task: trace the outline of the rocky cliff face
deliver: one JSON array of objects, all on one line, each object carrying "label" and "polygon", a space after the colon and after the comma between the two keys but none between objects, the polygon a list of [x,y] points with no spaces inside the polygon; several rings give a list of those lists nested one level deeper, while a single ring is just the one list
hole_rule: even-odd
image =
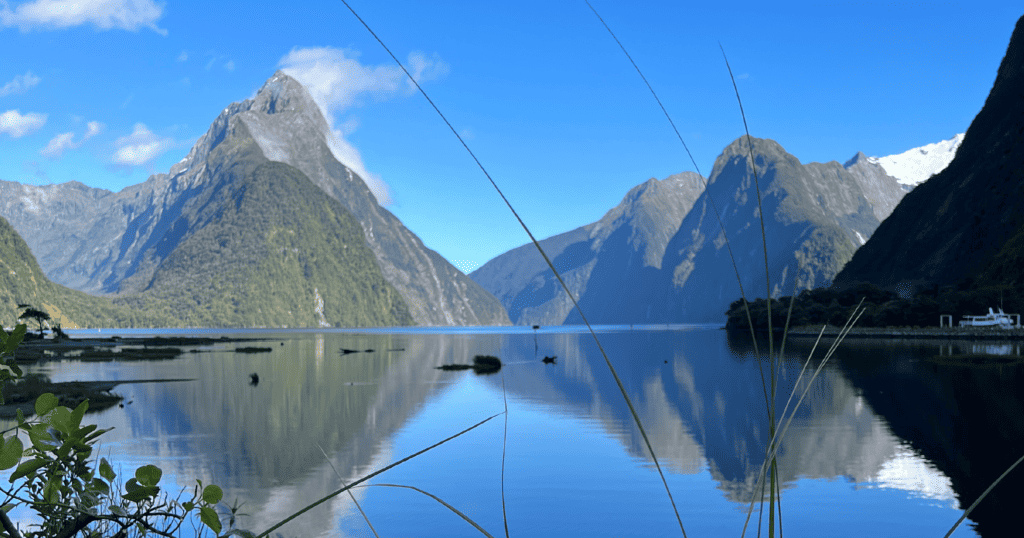
[{"label": "rocky cliff face", "polygon": [[[631,189],[619,204],[598,221],[539,242],[579,301],[588,296],[594,275],[616,275],[623,287],[642,288],[643,274],[660,271],[667,244],[703,189],[700,177],[693,172],[684,172],[659,181],[653,178]],[[572,309],[572,303],[533,244],[527,244],[496,257],[469,275],[502,301],[514,323],[547,325],[561,324]]]},{"label": "rocky cliff face", "polygon": [[859,250],[836,278],[836,283],[845,285],[863,280],[890,289],[900,286],[903,290],[954,283],[1019,284],[1024,281],[1024,127],[1024,102],[1021,91],[1024,86],[1024,21],[1024,16],[1018,21],[988,98],[966,133],[954,159],[943,171],[918,186],[904,198],[867,244]]},{"label": "rocky cliff face", "polygon": [[875,217],[880,222],[884,221],[892,212],[907,192],[898,181],[898,179],[888,174],[885,168],[870,159],[863,152],[859,152],[842,166],[852,174],[857,181],[865,197],[872,206]]},{"label": "rocky cliff face", "polygon": [[[715,162],[707,188],[696,201],[667,246],[660,270],[631,275],[632,283],[624,285],[612,274],[591,284],[592,292],[600,290],[601,301],[580,303],[587,315],[602,323],[721,322],[729,304],[741,295],[736,276],[737,269],[746,297],[765,296],[765,267],[754,174],[755,165],[761,193],[773,296],[828,284],[836,273],[879,224],[869,196],[879,199],[878,192],[866,193],[864,175],[851,172],[837,162],[802,164],[773,140],[752,138],[753,166],[744,136],[726,147]],[[577,322],[576,314],[570,313],[565,322]]]},{"label": "rocky cliff face", "polygon": [[[210,152],[227,150],[222,145],[250,139],[264,158],[293,166],[327,194],[340,202],[358,221],[385,279],[399,291],[416,323],[424,325],[508,324],[508,317],[497,300],[431,250],[388,211],[380,206],[360,177],[335,159],[327,144],[328,126],[306,89],[280,71],[270,78],[254,98],[226,107],[183,160],[171,168],[168,174],[153,175],[145,182],[115,193],[71,183],[38,188],[6,182],[0,185],[0,211],[28,241],[46,273],[56,281],[91,293],[130,294],[148,289],[162,263],[183,240],[210,221],[194,220],[195,214],[214,219],[215,214],[201,209],[202,200],[210,199],[208,190],[221,188],[221,178],[237,164],[225,159],[209,160]],[[245,136],[233,136],[241,129]]]},{"label": "rocky cliff face", "polygon": [[[599,221],[541,242],[580,304],[589,321],[599,323],[722,322],[729,304],[741,295],[726,239],[735,259],[746,297],[765,296],[764,261],[753,170],[744,136],[726,147],[715,163],[706,191],[695,173],[683,173],[659,182],[653,179],[632,189],[620,204]],[[753,138],[753,154],[762,195],[773,297],[828,284],[859,246],[863,245],[905,194],[896,180],[860,152],[843,166],[836,162],[803,164],[772,140]],[[470,275],[501,300],[515,324],[575,324],[583,321],[533,246],[523,245],[492,260]]]}]

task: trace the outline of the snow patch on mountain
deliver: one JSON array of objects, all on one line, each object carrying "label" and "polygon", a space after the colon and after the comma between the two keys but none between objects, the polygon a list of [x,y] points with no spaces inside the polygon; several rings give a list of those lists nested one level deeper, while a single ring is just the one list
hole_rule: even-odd
[{"label": "snow patch on mountain", "polygon": [[949,139],[908,150],[902,153],[883,157],[868,157],[869,162],[882,166],[888,175],[896,178],[901,185],[913,187],[925,181],[946,168],[953,159],[963,140],[964,133],[960,133]]}]

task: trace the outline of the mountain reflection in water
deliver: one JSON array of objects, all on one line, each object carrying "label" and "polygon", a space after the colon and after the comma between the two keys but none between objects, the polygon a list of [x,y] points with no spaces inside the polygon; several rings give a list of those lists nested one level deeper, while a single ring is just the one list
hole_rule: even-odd
[{"label": "mountain reflection in water", "polygon": [[[41,367],[56,380],[195,377],[191,383],[122,385],[115,390],[135,400],[133,405],[88,415],[86,421],[118,428],[104,436],[100,452],[128,472],[146,462],[164,469],[165,490],[191,486],[195,478],[224,487],[226,503],[244,502],[242,526],[258,532],[341,486],[337,473],[348,483],[504,410],[503,388],[509,407],[505,483],[510,532],[515,535],[622,536],[676,535],[678,526],[649,455],[622,397],[588,333],[541,329],[536,352],[533,330],[519,327],[502,333],[417,331],[263,333],[274,346],[271,354],[237,355],[225,346],[165,362],[86,363],[66,361]],[[800,534],[873,535],[881,528],[903,536],[941,536],[985,487],[1017,457],[1023,428],[1021,402],[1009,396],[1021,380],[1021,367],[968,369],[923,360],[940,354],[940,344],[849,341],[823,370],[796,416],[778,457],[786,531]],[[650,436],[690,536],[739,535],[769,436],[760,371],[749,341],[715,329],[635,330],[619,327],[599,335]],[[501,470],[503,416],[371,481],[412,485],[438,495],[496,535],[502,533]],[[432,500],[410,491],[372,487],[353,490],[373,524],[383,536],[479,536],[478,532]],[[370,532],[347,496],[341,494],[280,529],[284,536],[370,536]],[[957,531],[956,536],[998,536],[1009,522],[1006,508],[1024,480],[1011,474]],[[811,343],[790,340],[782,363],[778,407],[785,405]],[[488,376],[437,370],[439,364],[470,361],[478,353],[502,358],[502,372]],[[340,348],[375,351],[342,355]],[[252,372],[259,373],[260,385],[249,385]],[[556,365],[541,361],[557,354]]]}]

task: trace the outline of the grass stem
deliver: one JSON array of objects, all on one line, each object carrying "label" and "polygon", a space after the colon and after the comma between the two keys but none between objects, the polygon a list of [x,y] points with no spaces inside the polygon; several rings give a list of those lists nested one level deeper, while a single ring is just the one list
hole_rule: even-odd
[{"label": "grass stem", "polygon": [[462,435],[482,425],[503,413],[498,413],[487,418],[449,437],[430,446],[382,468],[353,482],[347,486],[329,494],[310,504],[269,528],[256,537],[258,538],[264,538],[270,535],[270,533],[315,507],[340,494],[380,474],[412,459]]}]

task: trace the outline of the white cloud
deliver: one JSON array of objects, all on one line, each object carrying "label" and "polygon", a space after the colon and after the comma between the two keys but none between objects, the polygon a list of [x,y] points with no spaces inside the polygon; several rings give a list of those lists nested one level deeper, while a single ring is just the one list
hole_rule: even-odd
[{"label": "white cloud", "polygon": [[39,151],[41,155],[51,158],[56,158],[61,156],[63,152],[74,147],[73,141],[74,133],[72,132],[60,134],[50,140],[46,147]]},{"label": "white cloud", "polygon": [[229,71],[233,71],[235,68],[235,64],[233,60],[229,60],[224,64],[224,68]]},{"label": "white cloud", "polygon": [[47,114],[33,113],[28,113],[23,115],[17,110],[10,110],[0,115],[0,133],[6,133],[13,138],[18,138],[36,131],[44,125],[47,118]]},{"label": "white cloud", "polygon": [[188,55],[187,51],[183,50],[182,50],[177,57],[177,61],[179,62],[183,62],[187,61],[188,57]]},{"label": "white cloud", "polygon": [[104,126],[102,123],[96,121],[92,121],[87,123],[87,130],[83,137],[81,143],[101,132]]},{"label": "white cloud", "polygon": [[12,94],[18,94],[23,93],[40,82],[40,78],[34,75],[30,71],[22,75],[15,76],[13,80],[5,84],[0,90],[0,97]]},{"label": "white cloud", "polygon": [[86,131],[78,142],[74,142],[74,133],[70,132],[60,134],[51,139],[47,146],[40,151],[40,155],[53,159],[59,158],[64,152],[70,149],[76,149],[82,146],[86,141],[102,131],[103,125],[99,122],[93,121],[88,123]]},{"label": "white cloud", "polygon": [[115,142],[116,150],[112,159],[114,163],[131,166],[138,166],[146,163],[157,157],[172,147],[173,139],[158,136],[152,132],[142,123],[137,123],[132,134],[127,136],[118,138]]},{"label": "white cloud", "polygon": [[[327,47],[316,48],[294,49],[279,62],[282,70],[300,82],[307,88],[326,114],[338,113],[356,104],[360,94],[370,94],[378,101],[384,101],[397,95],[404,89],[407,94],[416,89],[399,67],[387,65],[365,66],[357,60],[358,52]],[[448,67],[435,53],[429,60],[422,52],[411,52],[406,62],[411,74],[420,82],[438,78],[448,73]]]},{"label": "white cloud", "polygon": [[162,15],[164,5],[156,3],[151,0],[79,0],[75,2],[69,2],[58,0],[35,0],[18,5],[12,10],[6,1],[0,3],[0,25],[11,27],[18,26],[23,32],[33,28],[56,29],[91,24],[101,30],[118,29],[136,31],[142,28],[148,28],[162,35],[167,35],[167,30],[156,27],[156,22]]},{"label": "white cloud", "polygon": [[[364,95],[370,95],[377,103],[401,95],[409,95],[415,91],[415,87],[399,67],[389,65],[369,66],[358,62],[359,52],[326,47],[294,49],[280,60],[279,65],[285,73],[299,81],[308,90],[330,126],[332,136],[328,138],[328,144],[335,157],[362,177],[381,205],[386,206],[393,203],[388,187],[381,177],[366,170],[358,151],[344,139],[345,135],[352,134],[359,122],[348,118],[339,127],[335,126],[337,115],[358,104]],[[406,66],[419,83],[442,77],[448,72],[448,66],[435,54],[429,57],[420,52],[413,52],[408,55]]]}]

